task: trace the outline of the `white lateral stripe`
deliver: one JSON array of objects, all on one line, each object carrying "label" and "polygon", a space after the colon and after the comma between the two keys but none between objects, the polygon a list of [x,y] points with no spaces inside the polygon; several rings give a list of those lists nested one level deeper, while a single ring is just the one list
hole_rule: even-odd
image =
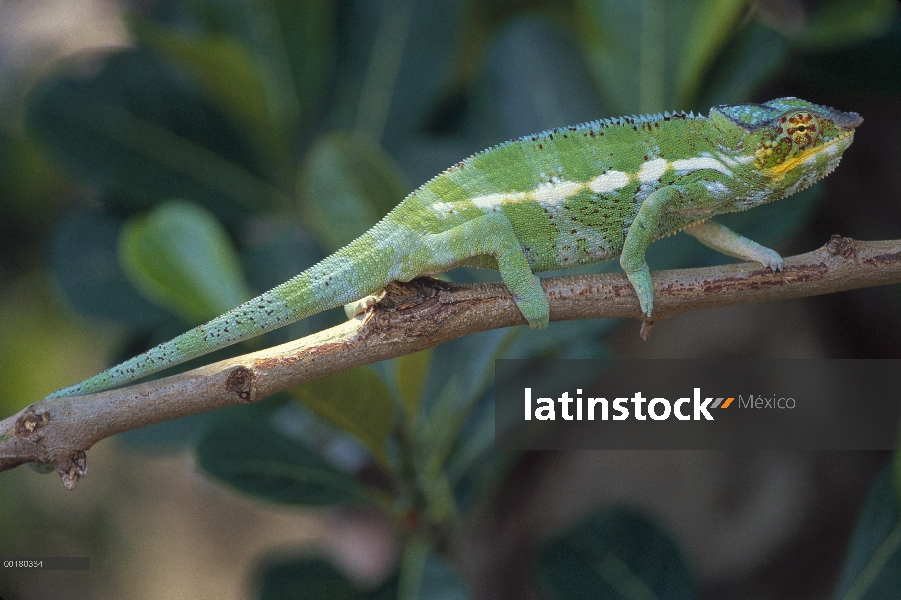
[{"label": "white lateral stripe", "polygon": [[[586,187],[596,194],[612,193],[628,185],[632,177],[643,183],[657,182],[670,166],[677,171],[688,172],[706,169],[715,170],[731,177],[733,172],[721,161],[708,155],[686,159],[680,159],[669,163],[662,157],[643,163],[638,172],[632,176],[625,172],[612,170],[594,178],[586,184],[565,180],[557,180],[540,184],[533,190],[526,192],[494,193],[469,199],[474,207],[486,212],[497,210],[504,204],[530,200],[543,205],[553,206],[573,196]],[[457,203],[439,202],[432,205],[432,209],[441,214],[452,213],[466,205]]]},{"label": "white lateral stripe", "polygon": [[728,176],[732,176],[731,170],[719,160],[709,157],[695,157],[688,159],[679,159],[672,162],[673,168],[678,171],[684,171],[688,172],[706,169],[716,170]]},{"label": "white lateral stripe", "polygon": [[629,174],[619,171],[608,171],[608,172],[593,179],[587,184],[591,191],[598,194],[613,192],[627,185],[629,181]]},{"label": "white lateral stripe", "polygon": [[643,163],[637,175],[639,181],[643,183],[653,182],[659,180],[667,168],[667,161],[661,157],[647,162]]},{"label": "white lateral stripe", "polygon": [[[474,197],[470,201],[473,206],[487,212],[495,210],[505,203],[512,203],[527,200],[533,200],[539,203],[553,205],[566,199],[576,194],[586,186],[576,182],[564,180],[552,183],[543,183],[530,192],[497,193]],[[453,203],[439,202],[432,205],[432,209],[439,213],[448,213],[462,207]]]},{"label": "white lateral stripe", "polygon": [[554,202],[568,198],[574,195],[584,188],[584,184],[568,181],[561,181],[557,183],[550,183],[540,184],[532,193],[533,199],[539,203]]},{"label": "white lateral stripe", "polygon": [[525,199],[528,195],[522,191],[517,193],[496,193],[472,198],[471,201],[477,208],[484,210],[492,210],[505,202],[511,202]]}]

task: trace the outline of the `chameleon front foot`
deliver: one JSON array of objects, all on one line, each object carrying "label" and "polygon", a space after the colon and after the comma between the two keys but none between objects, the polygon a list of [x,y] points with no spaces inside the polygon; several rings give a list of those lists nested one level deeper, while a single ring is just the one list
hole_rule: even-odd
[{"label": "chameleon front foot", "polygon": [[654,291],[649,269],[646,262],[637,270],[632,272],[626,271],[627,276],[633,287],[638,298],[641,310],[645,317],[649,320],[651,316],[653,308]]},{"label": "chameleon front foot", "polygon": [[760,247],[766,252],[759,255],[756,259],[765,266],[770,268],[775,272],[782,271],[784,267],[784,260],[777,252],[765,247]]}]

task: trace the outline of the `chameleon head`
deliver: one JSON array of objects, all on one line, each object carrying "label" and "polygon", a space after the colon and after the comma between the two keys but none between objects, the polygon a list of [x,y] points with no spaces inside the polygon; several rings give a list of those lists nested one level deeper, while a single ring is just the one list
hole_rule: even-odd
[{"label": "chameleon head", "polygon": [[749,104],[713,107],[710,117],[727,139],[737,140],[741,151],[756,174],[766,178],[771,189],[781,190],[785,196],[811,185],[836,168],[843,152],[852,143],[855,129],[864,121],[857,113],[847,113],[796,98],[787,97],[760,104]]}]

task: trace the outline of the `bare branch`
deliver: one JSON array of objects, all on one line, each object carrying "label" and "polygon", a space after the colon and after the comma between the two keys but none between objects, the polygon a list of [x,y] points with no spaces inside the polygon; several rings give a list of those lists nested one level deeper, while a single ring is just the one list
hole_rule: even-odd
[{"label": "bare branch", "polygon": [[[66,487],[73,489],[87,468],[85,451],[102,439],[121,432],[217,408],[257,401],[273,394],[332,373],[410,353],[481,331],[526,323],[503,284],[457,285],[428,278],[390,285],[371,313],[330,329],[283,345],[219,362],[178,375],[87,396],[41,400],[0,422],[0,472],[28,462],[54,464]],[[901,283],[901,240],[865,242],[834,236],[827,245],[816,251],[786,259],[784,271],[778,272],[750,263],[655,273],[655,321],[699,309],[824,294],[857,288]],[[594,318],[642,318],[633,289],[623,273],[555,277],[541,281],[549,297],[552,321]]]}]

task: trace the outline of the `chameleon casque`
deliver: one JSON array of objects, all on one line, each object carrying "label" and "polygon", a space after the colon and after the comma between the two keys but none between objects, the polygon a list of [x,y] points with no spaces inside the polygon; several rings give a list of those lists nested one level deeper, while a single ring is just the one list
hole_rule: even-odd
[{"label": "chameleon casque", "polygon": [[781,255],[707,219],[716,215],[744,210],[785,197],[809,186],[835,169],[862,121],[860,116],[790,97],[759,104],[713,106],[708,117],[678,113],[605,119],[522,137],[471,156],[422,185],[372,228],[350,244],[290,280],[220,316],[119,365],[48,397],[74,396],[106,390],[315,314],[378,293],[390,282],[443,272],[459,265],[496,268],[523,315],[532,328],[547,328],[549,317],[548,300],[535,273],[619,257],[621,265],[635,289],[643,313],[650,319],[653,309],[653,286],[644,252],[652,241],[682,230],[719,252],[781,270]]}]

